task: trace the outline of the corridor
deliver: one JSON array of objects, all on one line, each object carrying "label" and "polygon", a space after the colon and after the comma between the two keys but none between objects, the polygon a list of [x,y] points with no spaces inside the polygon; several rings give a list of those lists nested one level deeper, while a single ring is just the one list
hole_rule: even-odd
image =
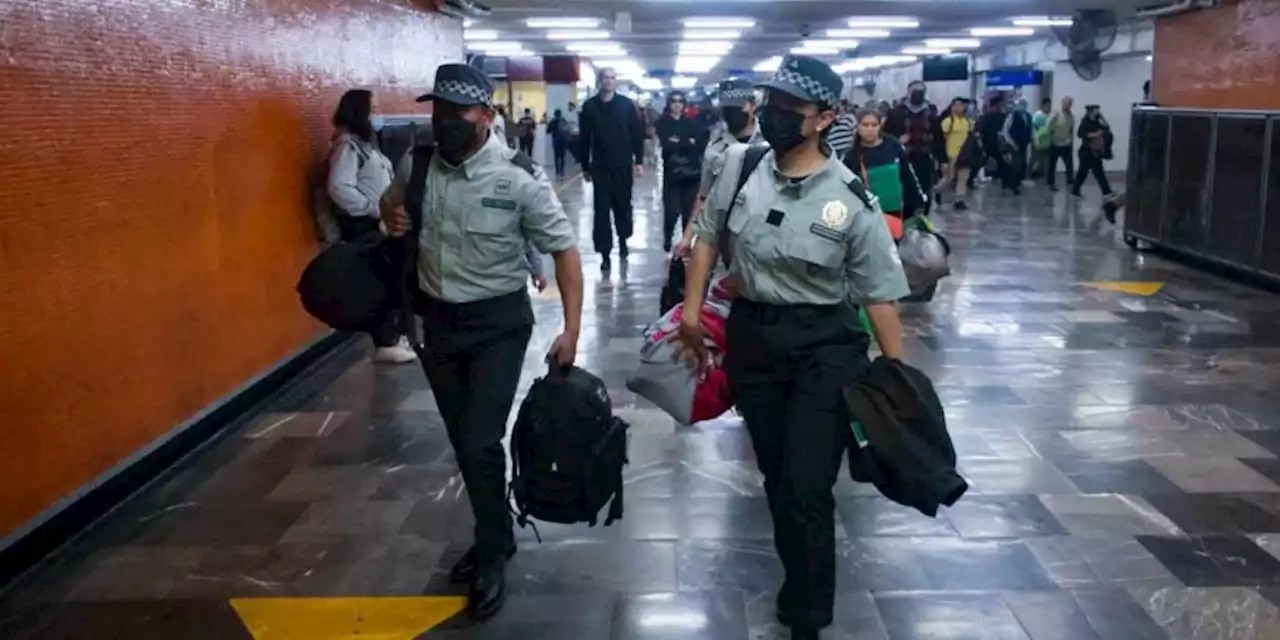
[{"label": "corridor", "polygon": [[[970,493],[934,520],[896,506],[842,474],[837,488],[839,573],[836,624],[825,637],[845,639],[1238,639],[1280,636],[1280,298],[1127,249],[1093,203],[1035,187],[1018,200],[990,186],[967,213],[944,207],[937,217],[954,250],[953,271],[932,303],[904,306],[908,360],[931,376],[943,399]],[[419,367],[373,365],[366,339],[351,342],[262,410],[149,487],[12,589],[0,603],[0,639],[226,639],[257,639],[436,638],[499,640],[782,639],[772,615],[782,570],[772,550],[770,520],[746,431],[735,418],[684,428],[624,388],[640,346],[639,330],[654,319],[666,267],[660,239],[660,192],[652,171],[636,185],[637,224],[629,265],[604,278],[590,249],[590,185],[571,178],[560,189],[583,243],[587,289],[579,363],[607,381],[617,413],[632,424],[625,519],[611,528],[539,525],[542,542],[519,529],[520,550],[508,571],[510,598],[504,612],[483,626],[468,627],[447,578],[448,568],[470,542],[470,515],[435,402]],[[525,388],[537,375],[561,313],[555,294],[542,294],[525,373]]]}]

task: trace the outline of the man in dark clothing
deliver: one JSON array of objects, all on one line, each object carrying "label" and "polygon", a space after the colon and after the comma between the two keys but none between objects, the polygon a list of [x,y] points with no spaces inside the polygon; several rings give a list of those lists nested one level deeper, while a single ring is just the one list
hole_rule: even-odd
[{"label": "man in dark clothing", "polygon": [[702,156],[706,146],[707,130],[700,118],[685,117],[686,99],[684,93],[676,91],[668,95],[667,110],[658,120],[655,127],[658,141],[661,146],[664,166],[663,181],[664,229],[663,243],[664,251],[670,251],[672,234],[678,222],[683,232],[698,192],[701,174]]},{"label": "man in dark clothing", "polygon": [[1010,175],[1012,171],[1010,162],[1011,156],[1010,151],[1003,138],[1005,123],[1008,116],[1004,99],[1002,95],[996,95],[991,98],[988,107],[981,118],[979,135],[988,158],[995,162],[997,169],[997,176],[1004,190],[1010,189]]},{"label": "man in dark clothing", "polygon": [[607,273],[611,268],[612,240],[615,226],[619,244],[619,258],[626,260],[628,253],[627,240],[631,236],[633,227],[632,195],[633,179],[643,174],[645,130],[636,106],[630,99],[616,93],[618,78],[614,69],[604,68],[599,75],[600,92],[584,104],[580,119],[580,150],[584,179],[594,184],[594,211],[593,238],[595,249],[602,257],[601,270]]},{"label": "man in dark clothing", "polygon": [[936,167],[939,158],[945,158],[945,152],[937,108],[926,100],[926,87],[924,81],[916,80],[909,85],[905,101],[891,110],[884,126],[884,131],[897,137],[907,150],[910,162],[927,200],[923,213],[928,216],[935,197]]},{"label": "man in dark clothing", "polygon": [[1028,159],[1028,153],[1034,133],[1032,118],[1028,112],[1025,99],[1019,99],[1014,108],[1007,116],[1001,132],[1001,138],[1010,157],[1008,172],[1002,176],[1004,189],[1012,191],[1015,195],[1020,194],[1021,184],[1026,175]]},{"label": "man in dark clothing", "polygon": [[1090,173],[1094,176],[1105,197],[1111,195],[1112,191],[1104,169],[1104,160],[1111,158],[1113,137],[1109,125],[1101,113],[1099,105],[1087,105],[1085,115],[1080,124],[1078,133],[1081,143],[1078,153],[1079,166],[1071,190],[1072,195],[1081,197],[1080,191]]}]

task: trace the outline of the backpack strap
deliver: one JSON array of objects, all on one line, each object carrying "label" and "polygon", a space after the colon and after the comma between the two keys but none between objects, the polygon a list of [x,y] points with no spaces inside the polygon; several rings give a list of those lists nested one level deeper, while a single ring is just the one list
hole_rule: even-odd
[{"label": "backpack strap", "polygon": [[727,265],[730,261],[729,253],[728,224],[736,204],[738,197],[753,173],[770,149],[769,145],[759,144],[749,145],[744,154],[742,166],[738,176],[732,200],[726,211],[719,230],[718,237],[719,254]]},{"label": "backpack strap", "polygon": [[399,262],[399,286],[396,290],[399,296],[398,305],[403,318],[402,328],[411,346],[421,359],[426,349],[418,335],[413,305],[417,293],[416,268],[418,259],[419,239],[423,222],[427,180],[430,166],[434,155],[434,146],[423,145],[412,148],[412,166],[406,190],[404,207],[411,220],[409,233],[396,241],[394,255]]},{"label": "backpack strap", "polygon": [[856,179],[848,182],[846,185],[849,190],[869,209],[874,209],[870,198],[863,183]]}]

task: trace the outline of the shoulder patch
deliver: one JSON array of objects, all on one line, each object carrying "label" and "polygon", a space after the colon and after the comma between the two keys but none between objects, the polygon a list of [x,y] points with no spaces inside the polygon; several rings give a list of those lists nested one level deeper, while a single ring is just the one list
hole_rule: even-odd
[{"label": "shoulder patch", "polygon": [[868,209],[874,209],[872,201],[861,181],[855,178],[847,183],[848,188]]},{"label": "shoulder patch", "polygon": [[523,170],[531,176],[537,178],[538,174],[536,166],[529,156],[522,152],[516,152],[510,159],[513,164]]}]

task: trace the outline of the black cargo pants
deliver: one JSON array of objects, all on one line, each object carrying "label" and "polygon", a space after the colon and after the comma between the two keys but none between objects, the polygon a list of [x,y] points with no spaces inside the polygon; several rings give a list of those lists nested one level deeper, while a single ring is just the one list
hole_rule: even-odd
[{"label": "black cargo pants", "polygon": [[835,502],[832,492],[851,433],[848,414],[840,390],[866,369],[869,337],[861,330],[856,308],[848,305],[829,306],[760,304],[740,298],[734,302],[727,324],[726,372],[753,443],[774,523],[775,545],[785,571],[785,580],[778,598],[778,609],[792,626],[817,630],[832,623],[835,586]]},{"label": "black cargo pants", "polygon": [[523,291],[471,303],[451,304],[420,295],[415,310],[423,319],[425,346],[422,363],[444,421],[469,496],[475,521],[475,546],[477,561],[497,557],[513,542],[512,522],[506,498],[506,455],[502,444],[534,321],[528,294]]}]

